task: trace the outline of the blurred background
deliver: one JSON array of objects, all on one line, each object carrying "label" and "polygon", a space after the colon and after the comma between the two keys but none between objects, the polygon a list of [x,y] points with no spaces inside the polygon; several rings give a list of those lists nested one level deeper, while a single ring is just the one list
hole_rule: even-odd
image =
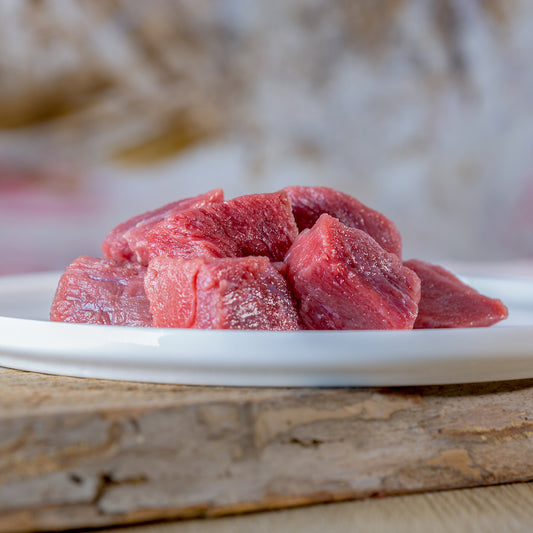
[{"label": "blurred background", "polygon": [[533,69],[530,65],[533,48],[533,3],[525,0],[135,0],[0,0],[0,274],[62,269],[79,254],[100,255],[99,244],[112,227],[130,216],[173,200],[222,186],[228,198],[245,193],[273,191],[287,185],[328,185],[347,192],[395,220],[404,238],[405,256],[437,261],[495,262],[533,258]]}]

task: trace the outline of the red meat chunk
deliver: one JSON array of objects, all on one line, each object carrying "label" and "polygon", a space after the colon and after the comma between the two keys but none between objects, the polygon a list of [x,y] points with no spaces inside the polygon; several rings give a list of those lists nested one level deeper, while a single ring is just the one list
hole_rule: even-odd
[{"label": "red meat chunk", "polygon": [[117,226],[107,235],[102,244],[102,250],[105,257],[121,260],[134,260],[146,265],[148,261],[147,256],[147,234],[149,230],[165,218],[183,210],[199,207],[213,203],[222,202],[224,198],[222,189],[215,189],[204,194],[170,203],[157,209],[135,216]]},{"label": "red meat chunk", "polygon": [[403,265],[397,255],[386,251],[364,231],[348,227],[335,218],[323,213],[312,228],[301,233],[294,242],[285,259],[288,268],[287,279],[299,303],[300,317],[306,329],[409,329],[413,327],[417,314],[417,306],[420,295],[420,281],[415,273]]},{"label": "red meat chunk", "polygon": [[379,243],[385,250],[401,257],[401,236],[394,223],[379,212],[368,207],[353,197],[331,188],[323,187],[292,186],[284,189],[291,199],[293,212],[300,231],[313,226],[321,214],[326,213],[338,219],[347,226],[365,231]]},{"label": "red meat chunk", "polygon": [[187,258],[202,257],[226,257],[265,256],[274,261],[281,261],[298,233],[297,227],[292,213],[290,201],[286,193],[276,193],[247,195],[230,200],[180,212],[163,220],[148,233],[150,259],[162,255]]},{"label": "red meat chunk", "polygon": [[508,317],[508,311],[506,307],[500,300],[487,297],[465,284],[450,272],[440,266],[413,259],[403,263],[409,268],[416,272],[421,280],[421,296],[418,315],[414,327],[418,329],[433,328],[483,327],[492,325]]},{"label": "red meat chunk", "polygon": [[227,258],[207,258],[185,259],[160,256],[150,261],[144,285],[150,301],[155,327],[170,327],[217,329],[290,330],[299,329],[296,307],[285,280],[266,257]]},{"label": "red meat chunk", "polygon": [[120,262],[110,259],[96,258],[81,256],[70,264],[60,279],[51,307],[50,320],[55,321],[79,323],[139,326],[152,326],[152,319],[147,298],[144,288],[145,267],[136,263]]}]

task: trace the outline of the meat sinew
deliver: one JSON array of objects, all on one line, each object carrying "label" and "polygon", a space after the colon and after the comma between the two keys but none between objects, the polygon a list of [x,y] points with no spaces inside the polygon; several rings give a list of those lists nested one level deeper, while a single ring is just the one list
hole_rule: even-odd
[{"label": "meat sinew", "polygon": [[150,261],[145,281],[145,287],[151,304],[154,326],[167,327],[220,329],[291,330],[299,330],[298,317],[294,301],[287,287],[286,281],[266,257],[224,258],[207,258],[185,259],[160,256]]},{"label": "meat sinew", "polygon": [[139,326],[152,326],[152,320],[147,297],[144,288],[145,267],[136,263],[120,262],[110,259],[81,256],[71,263],[61,277],[51,307],[50,320],[55,321],[95,324]]},{"label": "meat sinew", "polygon": [[331,216],[323,214],[312,228],[299,234],[284,260],[288,267],[287,278],[299,303],[299,313],[306,329],[411,329],[416,319],[418,301],[420,297],[420,281],[415,273],[403,265],[397,255],[387,252],[367,233],[354,228],[350,228]]},{"label": "meat sinew", "polygon": [[202,257],[230,257],[265,256],[274,261],[281,261],[298,233],[297,227],[292,213],[290,201],[286,193],[276,193],[247,195],[230,200],[180,212],[163,220],[148,233],[150,259],[162,255],[187,258]]},{"label": "meat sinew", "polygon": [[418,314],[414,327],[418,329],[433,328],[485,327],[490,326],[508,317],[508,311],[506,307],[500,300],[487,297],[467,285],[446,269],[417,259],[413,259],[403,263],[409,268],[416,272],[421,281],[421,295]]},{"label": "meat sinew", "polygon": [[291,200],[293,212],[300,231],[312,227],[318,219],[320,215],[325,213],[336,218],[347,226],[365,231],[379,243],[385,250],[401,257],[402,242],[400,234],[394,223],[381,213],[368,207],[353,197],[328,187],[315,187],[293,186],[284,188]]},{"label": "meat sinew", "polygon": [[206,193],[173,202],[159,208],[133,217],[117,226],[107,235],[102,244],[102,250],[105,257],[120,260],[133,260],[145,265],[148,263],[147,250],[148,243],[147,236],[148,231],[162,220],[181,211],[223,201],[224,197],[222,189],[215,189]]}]

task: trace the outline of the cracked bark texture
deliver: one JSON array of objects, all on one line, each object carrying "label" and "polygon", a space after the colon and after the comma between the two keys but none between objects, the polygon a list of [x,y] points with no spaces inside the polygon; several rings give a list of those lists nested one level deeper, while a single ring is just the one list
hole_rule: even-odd
[{"label": "cracked bark texture", "polygon": [[4,392],[0,412],[0,531],[30,531],[114,525],[180,517],[212,516],[324,502],[492,484],[533,479],[533,380],[472,385],[386,389],[305,389],[211,388],[127,383],[54,377],[1,369],[0,380]]}]

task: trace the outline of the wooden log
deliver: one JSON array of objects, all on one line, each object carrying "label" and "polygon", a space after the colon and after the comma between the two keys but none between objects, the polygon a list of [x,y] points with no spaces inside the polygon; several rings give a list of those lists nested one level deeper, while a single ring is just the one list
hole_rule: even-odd
[{"label": "wooden log", "polygon": [[58,377],[0,369],[3,396],[0,414],[0,531],[30,531],[116,525],[161,519],[212,516],[324,502],[492,484],[533,479],[533,380],[484,384],[406,388],[298,389],[202,387],[142,384]]}]

